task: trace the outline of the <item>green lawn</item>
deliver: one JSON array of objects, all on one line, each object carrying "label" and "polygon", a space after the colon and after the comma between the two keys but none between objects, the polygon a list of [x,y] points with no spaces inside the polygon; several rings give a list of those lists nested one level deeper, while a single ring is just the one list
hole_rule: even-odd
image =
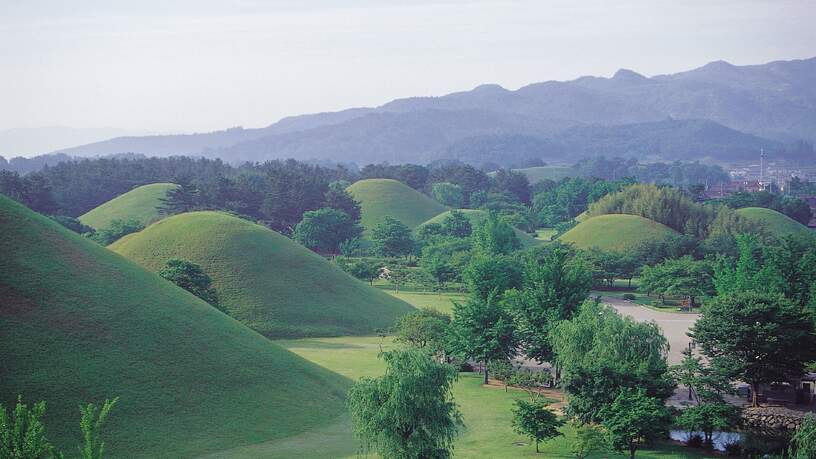
[{"label": "green lawn", "polygon": [[577,248],[586,249],[593,247],[597,247],[603,250],[625,251],[633,249],[646,241],[658,241],[678,233],[663,224],[636,215],[620,214],[606,214],[586,219],[559,237],[559,241],[567,243],[573,243]]},{"label": "green lawn", "polygon": [[391,291],[386,292],[413,305],[418,308],[424,308],[429,307],[445,313],[452,314],[453,302],[462,302],[466,300],[466,295],[462,293],[441,293],[407,292],[401,291],[399,292]]},{"label": "green lawn", "polygon": [[390,327],[396,319],[413,310],[411,306],[347,274],[334,264],[286,237],[263,226],[221,212],[191,212],[166,218],[137,233],[126,236],[108,248],[152,271],[159,271],[171,257],[183,259],[199,264],[212,279],[220,302],[231,316],[267,337],[283,338],[374,334],[376,328]]},{"label": "green lawn", "polygon": [[422,193],[396,180],[388,179],[366,179],[354,183],[348,188],[348,192],[360,203],[362,212],[361,223],[367,232],[371,230],[388,216],[396,219],[412,229],[435,216],[450,209]]},{"label": "green lawn", "polygon": [[330,424],[345,412],[344,398],[351,381],[292,354],[180,288],[103,247],[0,195],[0,404],[11,406],[19,393],[27,404],[42,400],[47,404],[45,420],[48,438],[72,458],[80,441],[78,405],[120,397],[103,432],[107,458],[195,457],[199,454],[295,436]]},{"label": "green lawn", "polygon": [[536,239],[544,241],[551,241],[557,233],[556,228],[541,228],[536,231]]},{"label": "green lawn", "polygon": [[[572,458],[569,446],[574,434],[570,427],[564,427],[565,437],[541,445],[542,454],[536,455],[530,441],[512,431],[511,422],[511,410],[514,400],[526,396],[524,392],[511,389],[507,394],[501,387],[484,387],[478,374],[462,373],[454,388],[454,396],[463,414],[466,427],[456,444],[455,456],[465,458]],[[344,337],[277,341],[284,347],[310,361],[353,379],[365,376],[376,376],[382,373],[385,365],[376,357],[381,348],[386,351],[396,346],[389,337],[384,340],[378,337]],[[213,457],[246,458],[275,458],[296,457],[319,458],[355,458],[357,445],[350,432],[350,425],[347,417],[343,416],[330,426],[280,441],[274,441],[227,451]],[[648,450],[638,454],[637,458],[672,459],[705,457],[672,445],[667,445],[657,451]],[[603,453],[590,456],[595,459],[626,457],[618,454]]]},{"label": "green lawn", "polygon": [[765,208],[753,207],[744,208],[738,209],[736,213],[753,222],[760,224],[768,233],[779,236],[790,235],[801,237],[810,237],[815,233],[806,226],[791,218],[774,210]]},{"label": "green lawn", "polygon": [[124,220],[135,219],[145,226],[159,218],[159,207],[163,204],[161,199],[165,198],[169,191],[178,187],[171,183],[155,183],[138,187],[134,189],[100,205],[79,217],[80,222],[96,229],[107,229],[113,220],[118,219]]}]

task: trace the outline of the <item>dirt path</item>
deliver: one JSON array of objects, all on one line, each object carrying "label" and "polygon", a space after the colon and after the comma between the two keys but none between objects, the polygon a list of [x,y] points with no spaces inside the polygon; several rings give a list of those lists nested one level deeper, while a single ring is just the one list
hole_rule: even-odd
[{"label": "dirt path", "polygon": [[622,299],[607,297],[602,297],[603,302],[613,307],[619,312],[641,322],[652,321],[656,322],[669,342],[670,348],[668,359],[670,364],[678,364],[682,358],[682,351],[687,348],[690,338],[685,334],[697,320],[699,314],[664,312],[656,311],[648,308]]}]

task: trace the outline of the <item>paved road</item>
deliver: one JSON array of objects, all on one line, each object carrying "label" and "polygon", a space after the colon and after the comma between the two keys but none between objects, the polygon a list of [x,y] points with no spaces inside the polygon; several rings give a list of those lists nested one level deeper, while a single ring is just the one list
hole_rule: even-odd
[{"label": "paved road", "polygon": [[670,344],[670,349],[668,358],[669,364],[676,364],[680,362],[682,358],[682,351],[687,347],[690,340],[686,333],[700,315],[698,314],[663,312],[657,311],[620,299],[608,297],[603,297],[602,301],[618,310],[622,314],[627,315],[638,321],[652,321],[656,322],[663,332]]}]

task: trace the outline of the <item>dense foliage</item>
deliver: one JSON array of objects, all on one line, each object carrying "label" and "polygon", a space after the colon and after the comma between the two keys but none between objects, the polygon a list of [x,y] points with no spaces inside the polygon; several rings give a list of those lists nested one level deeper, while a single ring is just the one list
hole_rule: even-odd
[{"label": "dense foliage", "polygon": [[451,387],[457,376],[456,368],[438,363],[425,353],[417,350],[399,350],[382,353],[386,366],[385,375],[375,378],[362,378],[349,390],[348,401],[354,433],[366,451],[372,450],[384,457],[400,459],[443,459],[451,456],[454,440],[463,425],[461,416],[453,399]]}]

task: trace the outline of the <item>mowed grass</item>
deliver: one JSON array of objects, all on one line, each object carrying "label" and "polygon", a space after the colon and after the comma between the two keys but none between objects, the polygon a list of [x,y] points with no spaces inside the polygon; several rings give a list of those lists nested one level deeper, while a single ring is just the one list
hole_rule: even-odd
[{"label": "mowed grass", "polygon": [[418,308],[431,308],[447,314],[452,314],[453,306],[454,302],[461,303],[467,300],[466,294],[458,293],[407,292],[403,291],[385,290],[388,294],[405,301],[413,305]]},{"label": "mowed grass", "polygon": [[398,220],[412,229],[433,217],[449,209],[426,195],[396,180],[388,179],[366,179],[354,183],[348,189],[349,193],[361,204],[362,213],[361,222],[366,231],[370,231],[389,216]]},{"label": "mowed grass", "polygon": [[760,225],[770,234],[781,237],[789,235],[801,237],[813,236],[815,233],[806,226],[781,213],[771,209],[755,207],[749,207],[747,208],[737,209],[736,212],[747,219]]},{"label": "mowed grass", "polygon": [[[454,397],[464,417],[466,428],[456,442],[454,456],[464,458],[571,458],[570,445],[574,438],[574,429],[569,426],[562,428],[565,436],[541,445],[542,454],[537,455],[530,440],[512,431],[512,409],[514,400],[527,397],[526,393],[512,389],[506,393],[503,388],[495,386],[485,387],[480,374],[462,373],[454,386]],[[378,355],[381,350],[388,351],[398,346],[391,338],[367,337],[345,337],[278,341],[281,345],[311,361],[353,379],[382,375],[385,367]],[[211,457],[244,459],[257,458],[355,458],[359,446],[353,437],[348,416],[331,425],[291,438],[224,451]],[[672,445],[666,445],[657,450],[646,450],[637,453],[639,458],[658,459],[672,459],[705,457]],[[589,456],[594,459],[607,458],[623,458],[628,456],[610,453],[600,453]]]},{"label": "mowed grass", "polygon": [[557,232],[555,228],[541,228],[536,231],[536,239],[547,242],[551,241]]},{"label": "mowed grass", "polygon": [[106,458],[187,457],[291,436],[334,423],[344,411],[344,399],[350,380],[296,356],[153,273],[0,195],[0,376],[0,402],[9,407],[20,393],[28,404],[44,399],[48,407],[45,419],[48,437],[71,457],[80,441],[78,405],[120,396],[105,428]]},{"label": "mowed grass", "polygon": [[[458,209],[470,222],[474,228],[487,218],[489,214],[485,211],[476,209]],[[538,245],[540,241],[528,234],[516,228],[514,228],[516,235],[519,239],[523,247],[528,247]],[[418,229],[425,225],[433,223],[442,224],[447,217],[449,216],[451,211],[446,211],[424,222],[417,227]]]},{"label": "mowed grass", "polygon": [[162,203],[161,199],[166,197],[167,193],[179,186],[171,183],[156,183],[138,187],[100,205],[79,217],[80,222],[98,230],[108,228],[113,220],[118,219],[125,220],[134,219],[145,225],[159,218],[159,208]]},{"label": "mowed grass", "polygon": [[159,271],[171,257],[183,259],[199,264],[212,279],[221,303],[233,317],[267,337],[338,336],[352,334],[372,334],[375,329],[390,327],[400,316],[414,310],[410,305],[350,276],[325,259],[288,238],[267,228],[239,218],[218,212],[192,212],[166,218],[137,233],[131,234],[112,244],[109,248],[152,271]]},{"label": "mowed grass", "polygon": [[661,240],[677,233],[670,228],[657,222],[639,216],[623,214],[610,214],[593,217],[583,221],[559,237],[558,241],[574,244],[577,248],[584,249],[595,247],[605,250],[616,251],[624,251],[634,249],[643,242]]}]

